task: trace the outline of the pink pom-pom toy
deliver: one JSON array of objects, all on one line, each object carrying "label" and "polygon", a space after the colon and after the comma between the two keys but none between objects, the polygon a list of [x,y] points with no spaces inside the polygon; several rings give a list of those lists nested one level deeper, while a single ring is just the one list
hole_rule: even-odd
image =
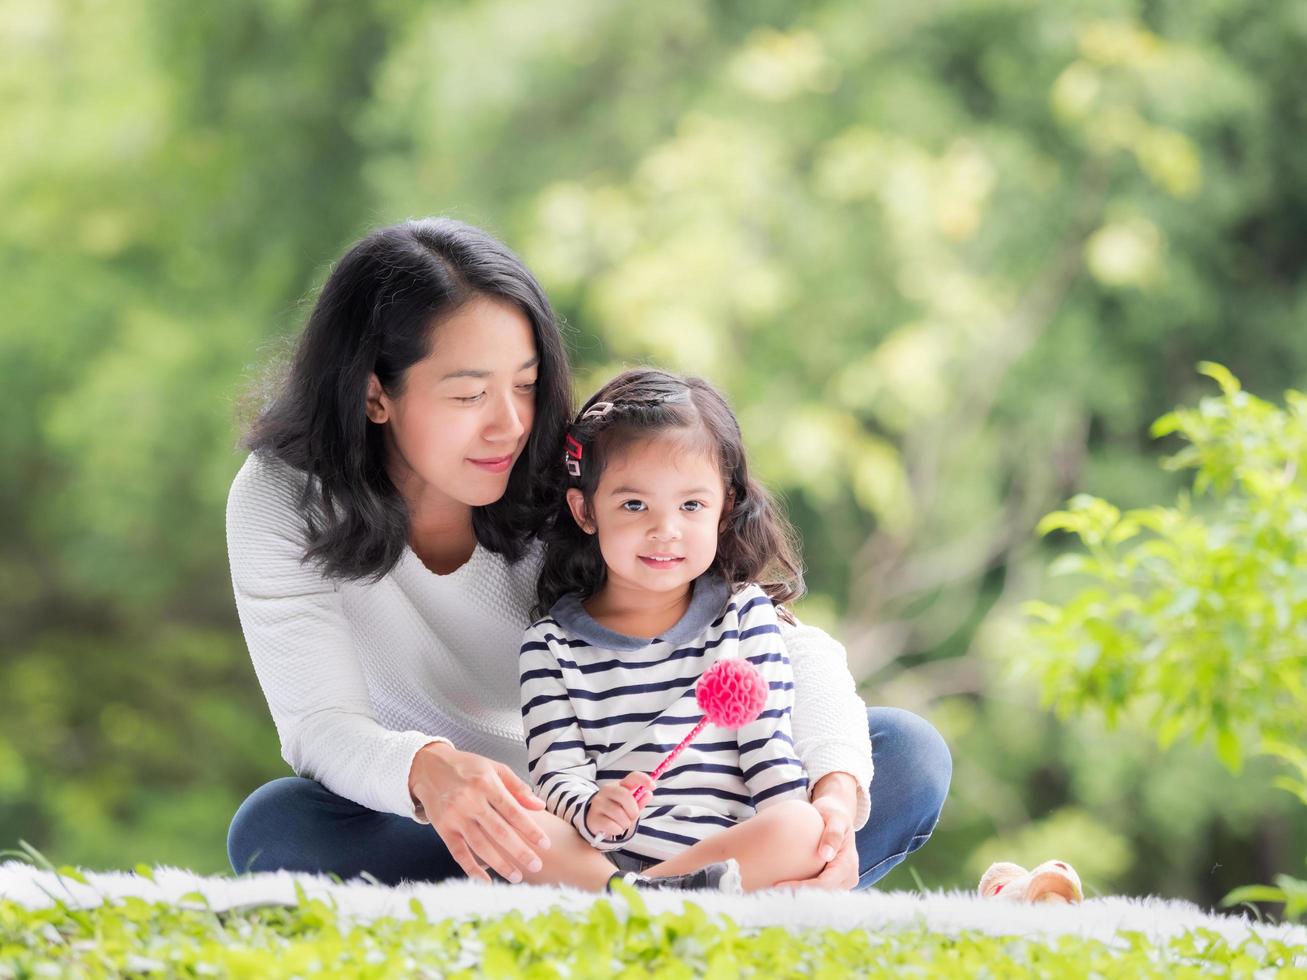
[{"label": "pink pom-pom toy", "polygon": [[696,699],[708,723],[727,728],[740,728],[756,719],[766,703],[768,685],[751,663],[742,659],[723,659],[712,665],[702,676],[697,686]]},{"label": "pink pom-pom toy", "polygon": [[[655,782],[695,737],[710,723],[725,728],[740,728],[755,720],[762,711],[767,699],[768,685],[752,664],[742,659],[724,659],[716,662],[703,674],[697,685],[696,699],[705,716],[692,731],[671,751],[650,775]],[[634,791],[635,802],[642,803],[648,792],[644,787],[637,787]]]}]

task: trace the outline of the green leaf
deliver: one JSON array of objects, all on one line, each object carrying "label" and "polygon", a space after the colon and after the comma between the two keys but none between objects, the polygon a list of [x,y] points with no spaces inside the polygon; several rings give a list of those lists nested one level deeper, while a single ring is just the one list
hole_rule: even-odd
[{"label": "green leaf", "polygon": [[1272,785],[1289,793],[1294,796],[1305,805],[1307,805],[1307,782],[1288,776],[1278,776],[1273,778]]},{"label": "green leaf", "polygon": [[1221,728],[1216,733],[1215,739],[1216,743],[1217,756],[1228,769],[1236,773],[1240,772],[1242,768],[1243,758],[1240,740],[1237,734],[1229,728]]},{"label": "green leaf", "polygon": [[72,866],[65,865],[59,867],[57,871],[58,875],[60,876],[82,884],[89,884],[83,873],[78,869]]},{"label": "green leaf", "polygon": [[1066,511],[1057,511],[1049,514],[1039,521],[1036,528],[1038,535],[1045,536],[1054,531],[1060,530],[1078,534],[1085,523],[1079,515]]},{"label": "green leaf", "polygon": [[1174,432],[1180,427],[1180,417],[1178,413],[1172,412],[1162,416],[1155,421],[1150,428],[1150,433],[1152,437],[1159,438]]},{"label": "green leaf", "polygon": [[1169,748],[1185,731],[1190,724],[1185,714],[1177,713],[1166,716],[1159,726],[1156,735],[1156,739],[1161,749]]},{"label": "green leaf", "polygon": [[1028,600],[1021,605],[1021,610],[1025,616],[1047,623],[1053,622],[1061,618],[1062,612],[1057,606],[1037,600]]},{"label": "green leaf", "polygon": [[1203,361],[1197,367],[1198,372],[1215,380],[1221,388],[1224,394],[1231,395],[1241,390],[1241,385],[1232,373],[1225,367],[1215,362]]},{"label": "green leaf", "polygon": [[1231,891],[1222,899],[1220,904],[1225,907],[1235,906],[1244,902],[1281,903],[1286,902],[1286,895],[1282,889],[1266,885],[1248,885],[1239,887]]}]

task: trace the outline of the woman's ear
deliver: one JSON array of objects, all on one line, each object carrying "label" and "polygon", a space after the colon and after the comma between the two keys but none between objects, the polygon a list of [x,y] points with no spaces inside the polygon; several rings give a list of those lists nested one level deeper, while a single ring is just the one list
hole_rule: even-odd
[{"label": "woman's ear", "polygon": [[569,508],[576,523],[586,534],[595,534],[595,528],[590,518],[584,495],[581,490],[574,488],[567,489],[566,497]]},{"label": "woman's ear", "polygon": [[374,372],[369,377],[365,409],[368,419],[373,422],[379,424],[385,423],[389,418],[390,401]]}]

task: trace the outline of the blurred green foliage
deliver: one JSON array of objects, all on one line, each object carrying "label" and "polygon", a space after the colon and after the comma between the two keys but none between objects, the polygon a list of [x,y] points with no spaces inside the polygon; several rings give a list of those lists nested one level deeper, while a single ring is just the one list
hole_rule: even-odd
[{"label": "blurred green foliage", "polygon": [[1180,434],[1189,444],[1165,461],[1171,469],[1194,468],[1194,499],[1186,492],[1176,505],[1122,511],[1103,499],[1082,495],[1041,522],[1040,531],[1073,534],[1085,550],[1061,556],[1052,569],[1087,580],[1079,592],[1057,607],[1039,601],[1027,604],[1041,648],[1020,665],[1038,675],[1047,698],[1064,716],[1100,708],[1112,722],[1125,711],[1141,708],[1163,748],[1182,735],[1212,735],[1218,757],[1237,772],[1248,750],[1278,755],[1297,770],[1280,784],[1307,805],[1307,800],[1307,643],[1307,395],[1290,390],[1285,410],[1248,394],[1225,368],[1209,364],[1203,370],[1221,384],[1222,394],[1163,416],[1153,427],[1154,435]]},{"label": "blurred green foliage", "polygon": [[[1169,469],[1194,469],[1193,496],[1185,492],[1174,507],[1155,506],[1123,512],[1103,499],[1082,495],[1041,522],[1040,531],[1073,534],[1084,550],[1059,557],[1052,570],[1075,575],[1083,587],[1059,606],[1028,602],[1037,649],[1015,666],[1038,677],[1046,698],[1064,717],[1099,710],[1111,723],[1128,714],[1139,716],[1163,748],[1182,736],[1211,736],[1217,755],[1230,771],[1239,771],[1248,752],[1277,757],[1291,772],[1272,781],[1307,806],[1307,592],[1307,395],[1290,390],[1283,409],[1248,394],[1224,366],[1205,364],[1200,369],[1219,383],[1221,394],[1163,416],[1153,425],[1153,435],[1179,434],[1188,444],[1163,462]],[[1291,918],[1304,912],[1307,884],[1281,875],[1279,898]],[[1266,900],[1271,892],[1253,887],[1238,889],[1238,900]]]},{"label": "blurred green foliage", "polygon": [[1012,854],[1056,849],[1101,855],[1087,886],[1208,897],[1285,869],[1307,828],[1257,764],[1236,778],[1191,745],[1162,756],[1139,731],[1104,732],[1093,719],[1054,720],[995,665],[1025,652],[1017,609],[1029,597],[1062,598],[1041,576],[1051,550],[1033,534],[1038,518],[1078,491],[1136,508],[1174,497],[1178,477],[1157,469],[1147,423],[1194,392],[1193,363],[1217,359],[1257,391],[1299,385],[1307,365],[1304,258],[1307,8],[1245,0],[969,0],[720,4],[382,0],[333,7],[297,0],[206,7],[154,0],[13,2],[0,10],[0,296],[0,382],[7,396],[0,450],[0,842],[26,838],[59,861],[121,866],[156,860],[220,869],[225,822],[244,793],[284,770],[234,619],[223,550],[222,514],[245,397],[297,327],[328,263],[366,228],[415,214],[447,213],[488,227],[523,252],[568,320],[583,395],[618,364],[648,359],[718,380],[737,405],[760,474],[783,495],[803,534],[813,594],[801,614],[839,628],[868,701],[920,709],[939,723],[956,751],[956,790],[934,841],[911,862],[929,884],[967,885],[996,842]]}]

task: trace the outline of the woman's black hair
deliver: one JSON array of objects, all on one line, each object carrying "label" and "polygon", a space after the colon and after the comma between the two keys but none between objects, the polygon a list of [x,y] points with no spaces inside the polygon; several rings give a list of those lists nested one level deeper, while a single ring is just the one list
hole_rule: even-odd
[{"label": "woman's black hair", "polygon": [[299,505],[307,526],[306,561],[317,561],[328,576],[344,579],[381,578],[396,565],[409,539],[409,514],[404,500],[387,475],[384,430],[364,413],[370,375],[374,374],[392,396],[402,393],[408,368],[428,355],[440,322],[472,299],[484,297],[513,304],[530,322],[539,359],[533,428],[511,473],[504,496],[490,505],[472,507],[472,525],[479,544],[514,561],[521,557],[542,516],[534,475],[555,464],[571,404],[570,372],[560,326],[541,287],[516,255],[486,232],[452,219],[432,218],[406,222],[374,231],[352,247],[329,274],[298,342],[288,375],[273,401],[257,417],[246,436],[247,448],[277,458],[308,475]]},{"label": "woman's black hair", "polygon": [[716,556],[709,570],[722,576],[733,589],[755,582],[777,603],[793,601],[805,592],[794,532],[764,487],[749,475],[739,424],[724,398],[710,383],[696,377],[680,377],[657,369],[641,368],[619,374],[586,402],[567,431],[564,448],[554,465],[553,503],[542,534],[546,554],[538,583],[535,615],[542,616],[565,594],[575,593],[582,599],[598,594],[606,580],[606,568],[596,536],[578,527],[566,500],[567,488],[581,489],[588,510],[607,463],[640,440],[669,435],[679,437],[687,450],[708,452],[717,460],[725,484],[726,502]]}]

